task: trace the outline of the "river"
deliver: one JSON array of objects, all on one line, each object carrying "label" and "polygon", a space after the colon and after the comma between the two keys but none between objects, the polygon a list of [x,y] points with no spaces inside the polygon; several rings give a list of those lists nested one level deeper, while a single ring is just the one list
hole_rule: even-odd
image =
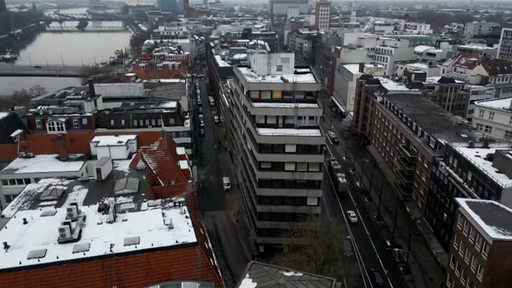
[{"label": "river", "polygon": [[[129,49],[130,33],[126,31],[122,32],[41,32],[32,43],[19,52],[18,59],[14,64],[31,65],[93,65],[108,61],[109,57],[114,56],[114,52],[119,49],[125,50]],[[66,87],[80,84],[80,79],[76,78],[29,77],[0,77],[0,96],[12,95],[13,92],[23,89],[27,90],[36,84],[44,87],[50,92]],[[92,27],[97,26],[119,26],[123,24],[119,21],[95,21],[88,24]],[[76,13],[85,12],[85,7],[83,10],[71,9],[71,13]],[[76,22],[64,22],[63,25],[76,26]],[[57,22],[50,25],[60,25]],[[67,13],[64,9],[60,13]]]}]

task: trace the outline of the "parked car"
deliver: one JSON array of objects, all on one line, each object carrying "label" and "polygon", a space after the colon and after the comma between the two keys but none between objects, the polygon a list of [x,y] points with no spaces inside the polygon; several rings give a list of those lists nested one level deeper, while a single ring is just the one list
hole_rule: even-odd
[{"label": "parked car", "polygon": [[370,268],[369,270],[368,268],[368,275],[373,287],[385,287],[384,279],[381,273],[381,272],[374,268]]},{"label": "parked car", "polygon": [[347,217],[350,223],[356,223],[358,222],[358,218],[356,214],[353,210],[349,210],[345,213],[347,213]]},{"label": "parked car", "polygon": [[218,115],[214,115],[214,123],[216,124],[220,123],[220,117]]},{"label": "parked car", "polygon": [[328,132],[327,130],[327,135],[331,142],[335,144],[339,144],[339,140],[334,131],[330,130]]},{"label": "parked car", "polygon": [[202,119],[200,119],[199,122],[201,128],[204,128],[205,126],[204,120]]},{"label": "parked car", "polygon": [[205,129],[204,128],[200,128],[200,135],[202,138],[205,134]]},{"label": "parked car", "polygon": [[222,178],[223,186],[223,190],[226,191],[230,191],[231,189],[231,185],[229,177],[224,177]]}]

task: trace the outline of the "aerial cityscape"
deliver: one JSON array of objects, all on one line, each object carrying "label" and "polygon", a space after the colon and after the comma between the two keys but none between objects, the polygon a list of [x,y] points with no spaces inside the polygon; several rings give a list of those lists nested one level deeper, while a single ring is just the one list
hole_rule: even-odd
[{"label": "aerial cityscape", "polygon": [[212,288],[311,287],[497,288],[512,286],[512,42],[512,1],[397,1],[259,0],[255,1],[191,0],[0,0],[0,265],[0,287],[127,287]]}]

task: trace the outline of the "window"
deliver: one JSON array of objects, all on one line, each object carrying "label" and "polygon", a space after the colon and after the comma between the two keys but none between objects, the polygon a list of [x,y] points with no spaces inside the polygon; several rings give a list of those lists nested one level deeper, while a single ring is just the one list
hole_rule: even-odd
[{"label": "window", "polygon": [[35,122],[36,124],[36,128],[42,128],[42,120],[40,118],[36,118]]},{"label": "window", "polygon": [[484,241],[483,243],[482,250],[482,256],[486,259],[488,255],[489,250],[489,246],[488,242]]},{"label": "window", "polygon": [[272,163],[270,162],[260,162],[260,168],[263,169],[271,169],[272,167]]},{"label": "window", "polygon": [[458,243],[457,234],[454,234],[453,246],[455,249],[456,251],[458,247]]},{"label": "window", "polygon": [[283,65],[276,65],[276,72],[282,72],[283,70]]},{"label": "window", "polygon": [[320,163],[309,163],[309,171],[320,171]]},{"label": "window", "polygon": [[112,119],[110,121],[110,126],[114,126],[115,125],[115,121],[116,120]]},{"label": "window", "polygon": [[82,126],[88,125],[87,124],[88,120],[86,119],[88,118],[82,118]]},{"label": "window", "polygon": [[462,271],[461,275],[460,280],[462,284],[465,284],[467,280],[467,274],[463,268]]},{"label": "window", "polygon": [[474,239],[476,234],[476,229],[475,229],[472,227],[470,227],[469,237],[469,241],[472,243],[474,243]]},{"label": "window", "polygon": [[79,119],[75,119],[77,118],[73,119],[73,128],[80,128],[79,121]]},{"label": "window", "polygon": [[476,238],[476,240],[475,247],[477,251],[481,251],[480,250],[482,243],[483,240],[480,234],[478,234]]},{"label": "window", "polygon": [[261,99],[267,100],[271,99],[271,91],[261,91]]},{"label": "window", "polygon": [[308,167],[308,163],[306,162],[301,162],[297,163],[297,171],[302,171],[300,172],[307,171]]},{"label": "window", "polygon": [[484,128],[484,132],[487,133],[492,133],[492,131],[493,127],[488,125],[485,125]]},{"label": "window", "polygon": [[477,264],[477,259],[473,254],[471,257],[471,262],[470,267],[473,272],[477,271],[476,270]]},{"label": "window", "polygon": [[481,109],[479,111],[479,118],[484,118],[485,112],[485,110]]},{"label": "window", "polygon": [[57,121],[51,121],[46,125],[48,125],[47,130],[48,128],[48,132],[63,132],[65,131],[65,127],[63,122]]},{"label": "window", "polygon": [[285,165],[285,171],[295,171],[295,163],[293,162],[286,162]]},{"label": "window", "polygon": [[125,126],[125,119],[122,119],[121,121],[121,125],[124,126]]},{"label": "window", "polygon": [[510,131],[506,130],[505,133],[505,138],[512,138],[512,131]]},{"label": "window", "polygon": [[460,274],[460,273],[461,268],[458,262],[456,262],[455,265],[455,269],[454,271],[457,276],[461,275]]},{"label": "window", "polygon": [[482,280],[484,272],[484,269],[480,263],[478,266],[477,277],[480,281]]},{"label": "window", "polygon": [[466,219],[464,222],[464,226],[463,231],[464,235],[466,235],[467,236],[469,229],[470,224],[469,223]]},{"label": "window", "polygon": [[296,151],[296,145],[294,144],[286,144],[285,147],[285,153],[295,153]]},{"label": "window", "polygon": [[465,247],[462,241],[463,240],[460,240],[459,245],[459,255],[462,256],[463,256],[464,249]]},{"label": "window", "polygon": [[453,254],[451,255],[450,256],[449,264],[452,269],[454,268],[455,263]]},{"label": "window", "polygon": [[465,249],[464,259],[467,264],[469,264],[471,253],[467,247]]},{"label": "window", "polygon": [[460,228],[462,227],[463,219],[460,213],[458,216],[457,226]]},{"label": "window", "polygon": [[494,120],[494,118],[495,112],[489,112],[488,120],[489,119],[490,120]]},{"label": "window", "polygon": [[483,131],[483,124],[478,124],[477,122],[476,127],[476,129],[480,131]]}]

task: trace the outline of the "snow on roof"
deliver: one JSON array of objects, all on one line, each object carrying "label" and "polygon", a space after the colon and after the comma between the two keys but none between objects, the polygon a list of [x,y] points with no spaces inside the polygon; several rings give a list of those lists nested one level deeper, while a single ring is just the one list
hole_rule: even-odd
[{"label": "snow on roof", "polygon": [[[166,205],[149,207],[147,201],[141,211],[118,214],[116,221],[111,224],[107,223],[108,214],[98,213],[98,206],[80,206],[81,213],[86,216],[79,241],[70,243],[59,244],[57,240],[59,236],[58,228],[66,217],[66,207],[57,208],[49,207],[42,209],[17,211],[15,218],[11,218],[0,232],[0,238],[11,246],[7,252],[2,251],[2,261],[0,261],[0,269],[15,268],[23,266],[63,262],[70,260],[126,253],[134,251],[157,249],[163,247],[178,245],[197,241],[187,209],[184,205],[173,205],[174,202],[164,203]],[[43,252],[38,255],[34,256],[34,251]],[[22,224],[25,218],[29,223]],[[31,253],[34,259],[28,259]]]},{"label": "snow on roof", "polygon": [[493,154],[500,148],[476,148],[460,147],[454,146],[455,149],[464,157],[472,163],[477,167],[484,173],[486,174],[492,179],[499,185],[503,188],[508,188],[512,187],[512,179],[495,167],[493,166],[493,162],[485,159],[488,154]]},{"label": "snow on roof", "polygon": [[270,128],[257,128],[258,133],[259,135],[270,136],[321,136],[321,133],[319,129],[288,129],[276,128],[278,129]]},{"label": "snow on roof", "polygon": [[161,103],[159,106],[159,107],[164,108],[177,108],[177,101],[169,101],[167,102]]},{"label": "snow on roof", "polygon": [[132,140],[136,140],[137,136],[138,135],[115,135],[113,136],[107,135],[103,136],[95,136],[91,141],[91,142],[95,142],[95,146],[97,147],[104,146],[113,146],[120,145],[118,146],[126,145],[128,141]]},{"label": "snow on roof", "polygon": [[428,67],[430,66],[426,63],[420,62],[416,62],[414,63],[410,63],[406,65],[409,68],[426,69],[430,68]]},{"label": "snow on roof", "polygon": [[501,99],[494,99],[483,101],[479,101],[475,102],[475,105],[494,109],[501,109],[510,110],[512,106],[512,98],[503,98]]},{"label": "snow on roof", "polygon": [[463,198],[456,198],[462,212],[469,218],[475,221],[478,225],[478,227],[482,228],[491,238],[501,240],[512,240],[512,222],[509,220],[512,219],[512,210],[498,202],[491,200],[486,200]]},{"label": "snow on roof", "polygon": [[42,155],[34,155],[34,157],[26,158],[17,158],[1,171],[0,174],[19,174],[36,173],[75,172],[79,171],[85,165],[85,161],[63,161],[59,160],[57,154],[46,154]]},{"label": "snow on roof", "polygon": [[1,119],[8,116],[9,113],[7,112],[0,112],[0,119]]},{"label": "snow on roof", "polygon": [[[244,67],[237,67],[242,73],[247,81],[252,82],[278,83],[317,83],[316,79],[312,73],[296,74],[284,74],[266,75],[264,76],[255,74],[250,68]],[[305,69],[304,72],[311,71],[310,69]]]},{"label": "snow on roof", "polygon": [[263,102],[254,102],[253,101],[252,106],[256,108],[296,108],[294,107],[301,108],[319,108],[318,104],[316,103],[283,103]]},{"label": "snow on roof", "polygon": [[393,81],[389,79],[381,77],[377,77],[383,87],[389,91],[409,91],[410,89],[406,87],[403,83]]},{"label": "snow on roof", "polygon": [[215,59],[219,66],[220,67],[230,67],[232,66],[223,60],[222,59],[220,55],[214,55]]},{"label": "snow on roof", "polygon": [[433,49],[436,47],[425,45],[419,45],[415,47],[414,50],[415,53],[421,53],[431,49]]},{"label": "snow on roof", "polygon": [[359,64],[347,64],[343,65],[343,67],[353,74],[362,73],[360,72],[359,71]]}]

